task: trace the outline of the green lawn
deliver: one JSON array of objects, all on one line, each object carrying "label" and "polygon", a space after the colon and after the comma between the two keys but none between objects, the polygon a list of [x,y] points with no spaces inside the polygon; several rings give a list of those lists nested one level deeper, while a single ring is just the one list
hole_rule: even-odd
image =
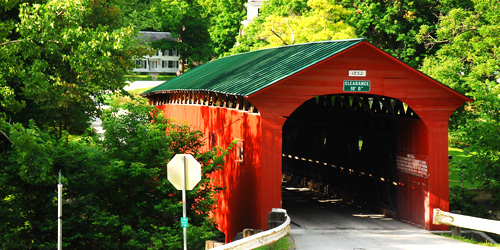
[{"label": "green lawn", "polygon": [[478,242],[473,239],[468,238],[460,236],[451,236],[447,234],[439,234],[442,236],[465,242],[478,245],[491,247],[494,248],[500,249],[500,244],[495,244],[487,242]]},{"label": "green lawn", "polygon": [[[458,164],[459,161],[464,159],[468,157],[470,157],[467,153],[460,149],[450,147],[449,150],[449,155],[453,157],[450,161],[449,170],[449,186],[452,187],[457,186],[461,186],[462,174],[462,170]],[[469,181],[464,181],[464,187],[469,189],[478,187],[477,184],[468,182]]]},{"label": "green lawn", "polygon": [[137,95],[138,96],[142,93],[150,89],[150,87],[146,87],[148,88],[143,88],[131,90],[128,91],[129,93],[135,96]]},{"label": "green lawn", "polygon": [[[114,93],[110,93],[105,95],[105,97],[104,104],[109,105],[122,105],[133,100],[130,97],[126,96],[122,96],[118,94]],[[144,98],[140,96],[140,94],[150,89],[150,87],[146,87],[148,88],[143,88],[131,90],[127,91],[135,98],[140,98],[138,99]]]},{"label": "green lawn", "polygon": [[[138,81],[151,81],[152,79],[153,78],[149,75],[145,74],[132,74],[130,75],[125,76],[125,77],[126,80],[131,82]],[[166,81],[175,77],[175,75],[158,75],[158,81]]]},{"label": "green lawn", "polygon": [[255,249],[256,250],[284,250],[295,249],[293,241],[290,235],[289,234],[279,240],[268,245],[263,246]]}]

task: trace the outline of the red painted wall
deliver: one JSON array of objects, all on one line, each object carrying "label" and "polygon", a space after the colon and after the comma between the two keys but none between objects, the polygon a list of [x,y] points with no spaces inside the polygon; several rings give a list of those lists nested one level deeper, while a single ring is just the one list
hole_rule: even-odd
[{"label": "red painted wall", "polygon": [[[214,211],[214,215],[220,230],[226,234],[226,241],[231,241],[236,234],[246,228],[262,228],[260,209],[261,204],[260,197],[266,191],[262,189],[262,176],[259,163],[261,156],[261,120],[259,115],[224,108],[193,105],[164,105],[157,107],[165,112],[166,117],[172,118],[179,122],[186,122],[196,129],[203,131],[206,137],[215,132],[215,144],[225,150],[234,139],[242,140],[244,145],[244,162],[236,162],[236,154],[234,150],[227,155],[224,169],[213,176],[213,180],[225,188],[217,197],[219,203]],[[206,147],[214,146],[208,137],[205,142]]]},{"label": "red painted wall", "polygon": [[[418,225],[423,226],[425,225],[425,205],[428,198],[428,189],[429,183],[428,178],[412,175],[398,170],[398,200],[397,215],[399,219]],[[427,129],[424,123],[420,119],[402,118],[398,118],[398,147],[397,151],[417,155],[428,155],[428,147]]]}]

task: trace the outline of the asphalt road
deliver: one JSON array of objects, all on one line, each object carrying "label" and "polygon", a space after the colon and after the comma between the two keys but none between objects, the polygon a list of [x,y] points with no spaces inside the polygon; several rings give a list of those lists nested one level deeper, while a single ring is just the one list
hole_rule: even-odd
[{"label": "asphalt road", "polygon": [[288,187],[283,189],[283,205],[291,219],[291,234],[297,250],[311,250],[333,249],[346,250],[398,250],[435,249],[444,250],[448,249],[461,250],[469,249],[486,250],[494,248],[470,244],[436,235],[429,232],[395,220],[359,207],[352,205],[341,200],[328,198],[306,189]]},{"label": "asphalt road", "polygon": [[145,88],[151,88],[159,85],[160,84],[164,83],[166,81],[134,81],[136,82],[128,83],[128,85],[124,87],[124,90],[128,90],[127,91],[136,89]]}]

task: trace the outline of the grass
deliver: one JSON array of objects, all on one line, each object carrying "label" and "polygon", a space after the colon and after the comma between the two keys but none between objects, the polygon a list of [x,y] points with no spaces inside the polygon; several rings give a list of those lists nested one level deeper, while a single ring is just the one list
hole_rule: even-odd
[{"label": "grass", "polygon": [[[453,157],[450,161],[449,172],[449,186],[452,187],[457,186],[461,186],[462,184],[462,170],[459,165],[458,167],[458,162],[467,158],[471,156],[467,154],[467,153],[460,149],[456,148],[451,148],[450,146],[449,151],[449,155]],[[464,187],[470,189],[474,189],[479,187],[476,183],[472,183],[468,181],[464,181]]]},{"label": "grass", "polygon": [[[125,76],[126,81],[134,82],[135,81],[152,81],[152,77],[150,75],[144,74],[131,74],[133,75],[129,75]],[[160,74],[159,76],[158,74],[158,81],[166,81],[171,79],[175,77],[175,75],[164,75]]]},{"label": "grass", "polygon": [[148,88],[141,88],[127,91],[131,94],[135,96],[140,96],[140,94],[150,89],[150,87],[146,87]]},{"label": "grass", "polygon": [[144,99],[144,97],[140,96],[140,94],[151,88],[142,88],[140,89],[136,89],[128,91],[128,92],[132,97],[119,95],[120,94],[112,93],[107,95],[105,101],[103,102],[107,105],[122,105],[128,102],[131,102],[133,97],[134,99]]},{"label": "grass", "polygon": [[128,91],[132,96],[133,97],[127,96],[123,96],[119,94],[115,93],[107,94],[105,98],[104,103],[105,105],[116,106],[120,106],[128,102],[132,102],[132,97],[135,99],[141,99],[145,98],[139,95],[143,92],[146,90],[141,91],[137,89],[135,90]]},{"label": "grass", "polygon": [[479,245],[491,247],[494,247],[500,249],[500,244],[495,244],[488,242],[478,242],[473,239],[461,236],[453,236],[446,234],[439,234],[442,236],[450,238],[464,242]]},{"label": "grass", "polygon": [[279,240],[268,245],[263,246],[258,248],[255,249],[257,250],[285,250],[294,249],[294,244],[292,239],[290,235],[288,233],[287,235]]}]

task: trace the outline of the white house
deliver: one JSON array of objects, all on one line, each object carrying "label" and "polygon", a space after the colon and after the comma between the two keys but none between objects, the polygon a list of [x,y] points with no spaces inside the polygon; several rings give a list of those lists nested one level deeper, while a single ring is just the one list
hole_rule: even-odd
[{"label": "white house", "polygon": [[262,3],[266,0],[248,0],[248,4],[247,2],[245,5],[247,8],[247,19],[241,22],[243,25],[245,27],[252,22],[253,19],[258,16],[260,7],[262,6]]},{"label": "white house", "polygon": [[[139,72],[148,73],[154,77],[161,73],[177,73],[179,70],[179,52],[175,49],[172,48],[167,50],[158,50],[155,54],[151,56],[147,55],[140,59],[135,60],[136,66],[133,70],[133,72]],[[144,41],[149,42],[157,41],[162,39],[166,39],[170,41],[176,41],[176,39],[171,37],[171,32],[159,32],[139,31],[139,39],[143,39]]]}]

